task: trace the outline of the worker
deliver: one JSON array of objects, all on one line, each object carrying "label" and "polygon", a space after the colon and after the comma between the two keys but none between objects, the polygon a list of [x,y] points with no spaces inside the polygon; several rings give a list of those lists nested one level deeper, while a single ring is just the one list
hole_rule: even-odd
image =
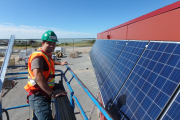
[{"label": "worker", "polygon": [[30,55],[28,62],[28,69],[29,77],[28,75],[29,80],[27,85],[24,87],[27,92],[29,92],[27,99],[33,112],[33,116],[32,120],[53,120],[52,116],[51,105],[51,97],[55,98],[61,95],[65,95],[67,94],[65,91],[59,90],[54,91],[54,82],[55,74],[54,76],[55,70],[54,65],[66,65],[68,64],[66,61],[62,62],[53,61],[51,57],[51,52],[53,52],[55,48],[56,44],[56,42],[58,42],[56,34],[52,31],[46,31],[42,36],[42,47],[40,48],[35,52]]}]

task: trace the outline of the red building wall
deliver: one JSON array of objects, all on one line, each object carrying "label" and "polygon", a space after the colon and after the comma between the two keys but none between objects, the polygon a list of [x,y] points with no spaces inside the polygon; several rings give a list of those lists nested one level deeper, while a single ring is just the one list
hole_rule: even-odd
[{"label": "red building wall", "polygon": [[125,27],[121,27],[113,30],[109,30],[111,31],[110,38],[111,39],[127,39],[127,35],[128,29],[127,30],[128,26],[123,26]]},{"label": "red building wall", "polygon": [[150,18],[137,22],[130,25],[128,25],[128,34],[127,39],[132,39],[149,40],[165,40],[172,41],[170,40],[176,41],[180,41],[180,7],[179,9],[173,10]]}]

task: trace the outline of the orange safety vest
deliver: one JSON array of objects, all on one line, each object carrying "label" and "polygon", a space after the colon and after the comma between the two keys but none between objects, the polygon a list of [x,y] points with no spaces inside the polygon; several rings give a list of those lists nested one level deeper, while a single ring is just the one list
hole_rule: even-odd
[{"label": "orange safety vest", "polygon": [[29,80],[26,86],[24,87],[26,91],[31,93],[32,94],[37,93],[35,92],[39,92],[41,93],[42,91],[34,79],[35,79],[34,76],[33,71],[31,71],[31,63],[34,58],[41,56],[44,58],[49,68],[49,70],[47,71],[43,71],[43,74],[47,80],[47,82],[50,88],[53,89],[54,89],[54,83],[55,83],[54,79],[55,75],[54,76],[55,71],[54,64],[53,60],[49,57],[48,56],[40,47],[37,52],[32,53],[30,57],[29,56],[28,65],[28,69],[29,77],[28,75]]}]

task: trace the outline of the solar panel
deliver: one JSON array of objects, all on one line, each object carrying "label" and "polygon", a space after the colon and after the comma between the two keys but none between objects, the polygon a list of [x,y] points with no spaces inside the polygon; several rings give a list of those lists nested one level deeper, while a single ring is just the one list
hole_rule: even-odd
[{"label": "solar panel", "polygon": [[[148,42],[144,41],[116,41],[116,43],[111,43],[104,40],[98,41],[91,51],[90,56],[94,63],[95,72],[101,93],[104,105],[111,114],[115,119],[136,119],[138,120],[143,119],[152,120],[161,118],[165,120],[166,119],[178,119],[180,115],[180,96],[178,92],[175,99],[172,99],[175,94],[180,88],[180,43],[176,42],[167,42],[157,41],[159,42],[152,41]],[[92,50],[96,47],[96,51]],[[94,56],[96,52],[96,56]]]},{"label": "solar panel", "polygon": [[[102,98],[104,102],[104,106],[109,100],[110,99],[114,99],[117,94],[119,90],[122,86],[124,82],[130,73],[132,69],[136,63],[146,46],[148,42],[146,41],[129,41],[125,48],[119,57],[108,75],[108,76],[102,86],[100,90],[101,92]],[[109,61],[113,61],[110,59],[115,59],[111,57],[109,60]]]},{"label": "solar panel", "polygon": [[96,40],[96,41],[91,50],[89,56],[90,54],[90,57],[93,64],[96,59],[97,58],[93,56],[97,56],[100,50],[101,49],[98,49],[102,47],[104,42],[101,41],[103,40]]},{"label": "solar panel", "polygon": [[104,63],[108,57],[111,51],[116,43],[116,40],[112,40],[114,41],[109,41],[109,43],[103,51],[102,55],[99,61],[99,67],[102,67]]},{"label": "solar panel", "polygon": [[99,52],[97,56],[95,56],[95,60],[96,59],[94,63],[93,63],[96,67],[95,68],[95,73],[97,78],[97,74],[98,75],[100,70],[100,66],[99,65],[101,61],[101,57],[103,56],[104,52],[105,50],[106,52],[106,48],[110,42],[109,40],[107,40],[103,41],[104,44],[103,45],[101,44],[102,45],[97,48],[99,48]]},{"label": "solar panel", "polygon": [[111,47],[112,49],[113,50],[109,51],[109,56],[108,54],[106,59],[104,59],[104,60],[101,64],[101,69],[100,67],[99,74],[97,76],[97,78],[99,86],[101,86],[104,81],[112,68],[114,64],[117,60],[117,59],[122,51],[126,45],[127,41],[117,41],[113,48]]},{"label": "solar panel", "polygon": [[134,119],[156,119],[167,103],[173,93],[178,86],[180,81],[179,76],[180,71],[179,66],[179,61],[180,57],[179,52],[180,50],[179,43],[172,43],[154,42],[150,42],[147,48],[144,52],[143,54],[134,68],[132,72],[121,89],[118,95],[114,101],[114,104],[118,104],[118,98],[123,95],[126,95],[126,105],[122,106],[121,111],[129,117],[127,118]]},{"label": "solar panel", "polygon": [[180,90],[179,90],[176,96],[175,97],[175,98],[168,109],[166,113],[162,118],[162,120],[176,120],[180,119],[180,113],[179,115],[180,111]]},{"label": "solar panel", "polygon": [[103,45],[105,42],[102,40],[96,40],[95,45],[94,43],[93,49],[91,49],[90,55],[91,61],[95,72],[96,74],[98,70],[97,69],[97,63],[98,59],[96,58],[99,58],[99,55],[102,49]]},{"label": "solar panel", "polygon": [[101,59],[100,59],[98,64],[99,70],[97,74],[96,75],[96,76],[98,80],[98,84],[101,84],[101,81],[99,80],[102,80],[102,71],[103,69],[102,68],[104,65],[110,53],[117,42],[114,40],[115,41],[110,41],[110,42],[106,48],[105,52],[102,54]]}]

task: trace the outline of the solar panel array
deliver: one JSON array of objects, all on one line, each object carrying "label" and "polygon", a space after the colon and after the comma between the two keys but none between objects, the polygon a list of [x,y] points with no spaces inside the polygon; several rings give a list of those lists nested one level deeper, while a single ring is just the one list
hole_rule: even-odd
[{"label": "solar panel array", "polygon": [[[158,118],[167,119],[165,118],[173,119],[178,118],[180,113],[180,98],[179,92],[175,92],[180,89],[180,43],[176,42],[166,42],[158,41],[160,42],[150,41],[143,41],[111,40],[97,40],[92,49],[90,53],[90,56],[97,79],[101,94],[104,106],[111,112],[112,108],[117,109],[117,113],[113,113],[116,119],[123,119],[122,115],[127,119],[148,119],[153,120]],[[172,99],[174,95],[177,98]],[[112,107],[115,106],[115,108]]]}]

